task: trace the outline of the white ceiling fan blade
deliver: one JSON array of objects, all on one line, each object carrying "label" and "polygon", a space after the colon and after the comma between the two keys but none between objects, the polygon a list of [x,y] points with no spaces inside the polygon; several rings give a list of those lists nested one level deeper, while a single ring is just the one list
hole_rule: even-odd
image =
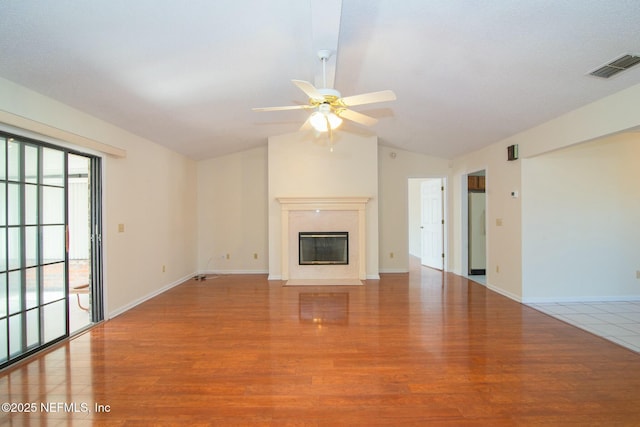
[{"label": "white ceiling fan blade", "polygon": [[340,109],[335,112],[339,117],[361,124],[367,126],[371,126],[375,124],[378,120],[369,116],[363,114],[352,110],[346,109]]},{"label": "white ceiling fan blade", "polygon": [[287,110],[304,109],[313,108],[313,106],[309,105],[298,105],[294,106],[290,106],[270,107],[262,107],[252,108],[253,111],[280,111]]},{"label": "white ceiling fan blade", "polygon": [[298,80],[291,80],[294,84],[309,96],[309,98],[317,102],[324,102],[324,96],[310,83],[306,81]]},{"label": "white ceiling fan blade", "polygon": [[394,92],[390,90],[383,90],[385,91],[374,92],[351,96],[346,97],[342,98],[342,102],[343,102],[345,106],[351,106],[367,104],[372,103],[383,102],[396,100],[396,96]]}]

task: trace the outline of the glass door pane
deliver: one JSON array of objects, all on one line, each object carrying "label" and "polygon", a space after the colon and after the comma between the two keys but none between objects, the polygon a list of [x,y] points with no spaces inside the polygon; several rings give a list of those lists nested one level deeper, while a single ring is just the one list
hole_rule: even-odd
[{"label": "glass door pane", "polygon": [[101,204],[101,164],[99,158],[75,153],[40,142],[16,137],[0,131],[0,369],[20,358],[103,319],[102,286]]},{"label": "glass door pane", "polygon": [[0,195],[2,212],[0,216],[0,319],[0,367],[44,346],[68,335],[66,306],[68,301],[67,282],[66,228],[66,151],[42,146],[34,142],[0,135],[0,162]]},{"label": "glass door pane", "polygon": [[8,252],[7,251],[7,201],[8,197],[7,186],[7,140],[4,136],[0,135],[0,365],[5,363],[8,359],[8,326],[7,322],[8,318],[8,300],[7,259]]}]

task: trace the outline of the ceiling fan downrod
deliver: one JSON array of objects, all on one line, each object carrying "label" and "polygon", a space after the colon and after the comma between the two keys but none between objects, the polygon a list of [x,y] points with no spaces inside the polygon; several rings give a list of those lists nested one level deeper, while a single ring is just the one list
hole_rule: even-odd
[{"label": "ceiling fan downrod", "polygon": [[323,88],[327,88],[326,75],[326,64],[327,60],[331,57],[332,53],[330,50],[323,49],[318,51],[318,56],[321,61],[322,61],[323,77]]}]

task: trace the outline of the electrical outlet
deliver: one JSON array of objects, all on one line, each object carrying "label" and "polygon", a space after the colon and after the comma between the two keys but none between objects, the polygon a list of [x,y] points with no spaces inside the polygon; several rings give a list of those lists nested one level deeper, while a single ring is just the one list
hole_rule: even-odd
[{"label": "electrical outlet", "polygon": [[165,273],[166,271],[166,266],[164,265],[162,265],[162,272]]},{"label": "electrical outlet", "polygon": [[500,268],[499,265],[496,265],[496,273],[499,273],[500,272]]},{"label": "electrical outlet", "polygon": [[501,218],[497,218],[496,221],[496,226],[502,226],[503,224],[503,219]]},{"label": "electrical outlet", "polygon": [[394,256],[394,252],[390,252],[390,258],[394,258],[395,254]]},{"label": "electrical outlet", "polygon": [[254,259],[258,259],[258,254],[256,253],[254,253],[253,256]]},{"label": "electrical outlet", "polygon": [[119,223],[121,224],[118,224],[118,231],[119,233],[123,233],[125,230],[125,225],[123,223]]},{"label": "electrical outlet", "polygon": [[228,252],[226,255],[226,259],[229,260],[230,259],[230,255]]}]

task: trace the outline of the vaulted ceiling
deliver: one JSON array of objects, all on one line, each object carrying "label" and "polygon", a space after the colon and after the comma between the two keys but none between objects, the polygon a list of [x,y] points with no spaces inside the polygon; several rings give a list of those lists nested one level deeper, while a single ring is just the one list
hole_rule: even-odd
[{"label": "vaulted ceiling", "polygon": [[339,132],[375,133],[385,145],[450,159],[504,138],[640,82],[640,65],[607,80],[589,76],[589,72],[625,53],[640,54],[640,2],[636,0],[515,0],[343,0],[188,0],[52,0],[0,1],[0,76],[198,160],[264,145],[269,136],[296,131],[307,118],[309,111],[254,112],[250,108],[305,103],[308,97],[290,82],[293,78],[317,83],[322,69],[316,50],[329,48],[335,52],[328,64],[329,81],[345,96],[388,89],[395,91],[398,100],[353,108],[380,120],[372,128],[346,123]]}]

